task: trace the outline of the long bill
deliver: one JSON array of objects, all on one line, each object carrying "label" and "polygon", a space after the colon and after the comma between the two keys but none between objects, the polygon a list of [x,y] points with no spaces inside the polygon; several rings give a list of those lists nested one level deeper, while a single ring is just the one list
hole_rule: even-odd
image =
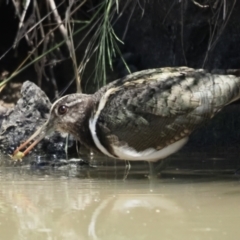
[{"label": "long bill", "polygon": [[[53,130],[53,124],[51,124],[51,121],[48,121],[41,127],[31,136],[17,148],[14,152],[12,156],[12,158],[17,160],[20,159],[28,154],[41,140]],[[33,141],[29,146],[27,145],[32,141]],[[20,151],[24,149],[25,149],[24,152]]]}]

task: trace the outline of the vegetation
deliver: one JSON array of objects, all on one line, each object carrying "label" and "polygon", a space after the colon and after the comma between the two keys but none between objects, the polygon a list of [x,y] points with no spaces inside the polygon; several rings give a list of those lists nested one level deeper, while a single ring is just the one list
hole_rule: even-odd
[{"label": "vegetation", "polygon": [[[12,3],[14,5],[16,16],[19,22],[14,43],[5,53],[0,56],[0,60],[4,58],[11,50],[18,48],[21,41],[25,41],[30,50],[21,63],[10,76],[0,83],[0,87],[4,86],[6,83],[33,64],[38,77],[38,85],[41,86],[43,76],[52,81],[54,86],[57,88],[53,70],[50,72],[50,76],[46,74],[46,66],[52,68],[61,62],[71,58],[73,69],[72,68],[73,78],[69,84],[75,79],[77,92],[81,92],[81,77],[88,62],[93,58],[95,59],[95,68],[93,72],[95,76],[95,82],[100,86],[106,84],[106,72],[108,67],[113,68],[112,60],[117,54],[121,54],[120,49],[118,45],[123,43],[116,35],[112,26],[113,22],[121,15],[119,0],[104,0],[97,2],[84,0],[72,1],[68,2],[64,0],[57,4],[58,1],[51,0],[39,1],[34,0],[30,1],[13,0]],[[77,50],[82,44],[86,45],[86,50],[80,61],[76,54]],[[127,7],[129,0],[123,5],[123,9]],[[88,42],[87,46],[86,44],[86,38]]]},{"label": "vegetation", "polygon": [[[107,72],[113,68],[113,62],[116,57],[122,59],[129,73],[130,71],[121,53],[123,42],[133,16],[136,11],[139,19],[143,18],[145,13],[145,8],[150,8],[152,12],[152,17],[158,16],[159,20],[159,25],[155,32],[160,32],[163,36],[166,32],[164,24],[173,29],[177,29],[172,34],[167,41],[171,42],[174,39],[173,45],[181,47],[173,52],[167,52],[174,60],[179,51],[182,57],[177,64],[198,67],[208,67],[207,63],[225,29],[236,6],[236,0],[224,1],[226,0],[190,0],[178,1],[156,0],[151,3],[145,0],[84,0],[66,1],[46,0],[42,1],[32,0],[13,0],[10,2],[3,0],[0,3],[0,8],[12,8],[12,17],[14,20],[14,11],[16,20],[10,27],[15,37],[10,47],[0,51],[0,66],[2,61],[12,52],[17,53],[24,44],[28,46],[23,49],[28,49],[20,56],[21,61],[15,69],[13,69],[7,77],[4,74],[2,82],[0,82],[0,89],[8,82],[29,67],[33,65],[37,76],[37,84],[42,87],[43,80],[50,82],[55,91],[55,97],[59,97],[64,92],[59,93],[56,78],[56,68],[64,62],[69,62],[69,66],[65,72],[69,80],[65,90],[75,82],[75,87],[77,92],[82,92],[82,81],[83,75],[89,65],[90,70],[84,78],[85,84],[90,79],[94,79],[95,86],[99,87],[107,83]],[[204,32],[195,33],[202,36],[193,41],[206,41],[207,37],[207,43],[204,42],[204,56],[200,63],[192,64],[188,53],[192,43],[186,42],[187,30],[191,22],[191,27],[199,25],[200,21],[204,21],[210,26],[207,26],[208,33],[204,25]],[[128,18],[125,22],[123,29],[124,34],[119,38],[115,32],[114,27],[121,17],[127,11]],[[190,14],[189,10],[195,7],[201,14],[201,18],[198,19]],[[156,62],[156,66],[175,65],[177,61],[173,60],[169,64],[166,60],[164,65],[160,62]],[[178,24],[180,27],[180,39],[178,36]],[[146,63],[144,68],[149,67]],[[144,51],[140,48],[139,52]]]}]

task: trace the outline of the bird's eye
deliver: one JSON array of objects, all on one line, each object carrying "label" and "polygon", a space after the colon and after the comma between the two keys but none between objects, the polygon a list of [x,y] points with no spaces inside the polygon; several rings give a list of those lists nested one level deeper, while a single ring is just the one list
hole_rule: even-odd
[{"label": "bird's eye", "polygon": [[68,107],[64,105],[60,105],[62,106],[59,106],[58,110],[58,114],[61,115],[63,115],[67,113],[68,109]]}]

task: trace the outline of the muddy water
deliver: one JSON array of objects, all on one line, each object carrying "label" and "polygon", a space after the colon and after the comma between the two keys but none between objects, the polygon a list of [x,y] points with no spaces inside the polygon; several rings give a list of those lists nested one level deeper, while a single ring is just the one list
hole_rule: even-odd
[{"label": "muddy water", "polygon": [[182,170],[176,167],[156,178],[148,178],[148,164],[142,164],[141,166],[133,165],[128,174],[124,166],[101,166],[97,168],[83,167],[79,169],[72,167],[61,169],[33,169],[21,167],[1,167],[0,172],[0,239],[45,239],[51,240],[60,239],[74,240],[85,239],[107,239],[111,240],[126,239],[165,239],[169,240],[226,239],[236,239],[240,234],[239,222],[240,218],[240,182],[237,176],[228,172],[227,174],[205,171]]}]

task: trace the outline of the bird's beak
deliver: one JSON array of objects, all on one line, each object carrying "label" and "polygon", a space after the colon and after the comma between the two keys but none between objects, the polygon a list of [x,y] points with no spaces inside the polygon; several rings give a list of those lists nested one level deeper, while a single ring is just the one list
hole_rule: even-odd
[{"label": "bird's beak", "polygon": [[[41,127],[31,136],[15,150],[12,156],[13,159],[16,160],[20,159],[27,155],[34,147],[36,145],[47,135],[51,133],[53,131],[54,127],[53,120],[52,122],[50,118],[45,124]],[[33,141],[28,147],[26,146],[32,141]],[[20,151],[22,150],[25,149],[25,151],[24,152]]]}]

